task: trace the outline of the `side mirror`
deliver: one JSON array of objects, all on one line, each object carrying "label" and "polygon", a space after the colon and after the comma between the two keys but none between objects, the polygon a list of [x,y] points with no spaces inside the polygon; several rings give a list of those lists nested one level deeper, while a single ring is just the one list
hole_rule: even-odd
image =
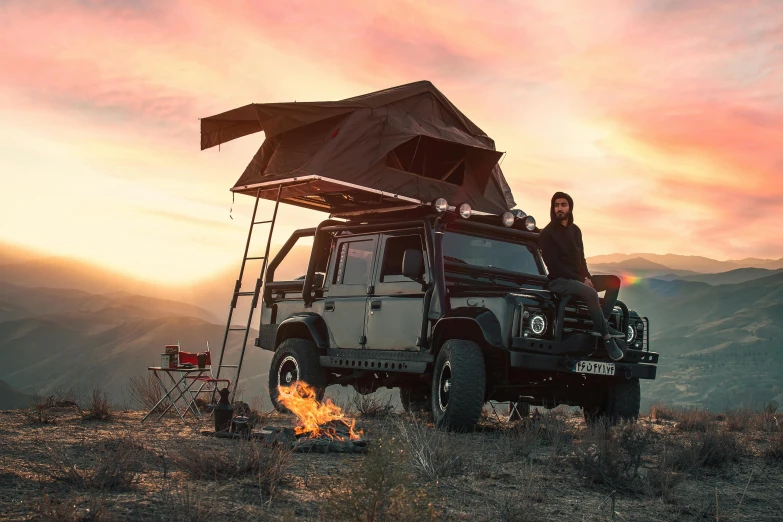
[{"label": "side mirror", "polygon": [[406,249],[403,256],[402,267],[402,275],[418,282],[422,282],[423,266],[423,261],[422,252],[417,249]]}]

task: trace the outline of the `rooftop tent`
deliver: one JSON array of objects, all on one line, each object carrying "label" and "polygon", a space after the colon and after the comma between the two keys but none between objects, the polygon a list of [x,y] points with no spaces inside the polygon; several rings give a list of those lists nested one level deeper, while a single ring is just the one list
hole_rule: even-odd
[{"label": "rooftop tent", "polygon": [[452,206],[467,202],[476,210],[498,214],[514,206],[513,196],[497,163],[502,154],[495,150],[494,141],[472,122],[429,82],[422,81],[339,101],[251,104],[201,120],[201,149],[206,149],[252,133],[264,131],[265,140],[231,191],[275,199],[282,185],[281,199],[287,203],[338,214],[354,211],[427,203],[444,196]]}]

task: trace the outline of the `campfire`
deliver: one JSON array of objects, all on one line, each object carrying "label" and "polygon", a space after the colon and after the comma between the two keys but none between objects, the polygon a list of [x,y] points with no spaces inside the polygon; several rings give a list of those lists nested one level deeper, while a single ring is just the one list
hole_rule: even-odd
[{"label": "campfire", "polygon": [[353,441],[361,439],[362,431],[355,431],[355,420],[346,418],[342,410],[329,399],[322,402],[318,401],[316,391],[313,387],[301,381],[290,386],[280,386],[278,400],[298,418],[298,424],[294,429],[297,438],[326,438],[342,441],[349,440]]}]

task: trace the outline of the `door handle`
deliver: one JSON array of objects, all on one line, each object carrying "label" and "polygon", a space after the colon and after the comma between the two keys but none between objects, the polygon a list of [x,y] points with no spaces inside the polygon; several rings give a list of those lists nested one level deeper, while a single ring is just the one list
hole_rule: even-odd
[{"label": "door handle", "polygon": [[379,310],[381,309],[382,301],[371,301],[371,310]]},{"label": "door handle", "polygon": [[332,301],[327,301],[325,304],[325,311],[334,311],[335,307],[335,303]]}]

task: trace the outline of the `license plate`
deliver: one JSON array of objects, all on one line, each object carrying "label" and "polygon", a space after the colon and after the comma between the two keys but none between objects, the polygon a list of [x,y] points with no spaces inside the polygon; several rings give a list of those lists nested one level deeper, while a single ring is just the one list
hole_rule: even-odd
[{"label": "license plate", "polygon": [[614,363],[599,362],[591,361],[580,361],[576,363],[573,371],[577,373],[592,374],[611,376],[614,376],[616,367]]}]

